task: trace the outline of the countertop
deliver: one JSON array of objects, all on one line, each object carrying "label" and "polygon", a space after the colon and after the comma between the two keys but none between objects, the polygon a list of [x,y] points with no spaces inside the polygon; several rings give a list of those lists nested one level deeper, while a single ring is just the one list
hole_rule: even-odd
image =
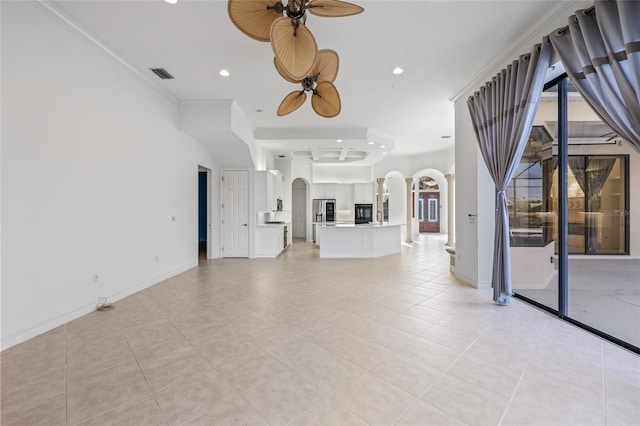
[{"label": "countertop", "polygon": [[280,223],[264,223],[258,224],[255,226],[260,227],[275,227],[273,228],[281,227],[286,225],[290,226],[292,224],[289,222],[284,222]]},{"label": "countertop", "polygon": [[360,224],[356,224],[352,222],[318,222],[317,224],[323,227],[387,227],[400,226],[400,224],[396,225],[386,223],[380,224],[376,222],[372,223]]}]

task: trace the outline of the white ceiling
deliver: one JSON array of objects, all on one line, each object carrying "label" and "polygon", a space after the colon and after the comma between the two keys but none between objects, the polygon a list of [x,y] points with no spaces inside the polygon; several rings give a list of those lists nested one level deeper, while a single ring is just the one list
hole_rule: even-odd
[{"label": "white ceiling", "polygon": [[[276,110],[283,97],[299,87],[283,80],[274,69],[271,44],[256,41],[242,34],[228,19],[226,0],[193,1],[179,0],[177,4],[169,4],[161,0],[139,1],[55,1],[54,6],[102,42],[133,67],[180,100],[230,99],[235,101],[257,128],[258,142],[270,147],[275,153],[291,156],[291,152],[326,148],[335,149],[339,135],[366,135],[352,139],[346,136],[342,146],[372,153],[371,158],[380,159],[382,150],[392,155],[412,155],[446,149],[455,143],[453,105],[449,98],[475,79],[478,74],[526,51],[514,51],[538,29],[540,23],[552,16],[564,2],[552,1],[390,1],[353,0],[366,9],[361,15],[340,18],[308,17],[307,26],[315,36],[319,48],[332,48],[340,54],[340,70],[335,83],[341,95],[342,111],[338,117],[330,119],[319,117],[312,110],[309,99],[300,109],[286,117],[277,117]],[[159,80],[148,68],[163,67],[174,76],[176,80]],[[396,65],[405,68],[404,74],[397,76],[391,72]],[[366,144],[369,133],[378,136],[373,146]],[[229,69],[231,76],[223,79],[218,73],[222,69]]]}]

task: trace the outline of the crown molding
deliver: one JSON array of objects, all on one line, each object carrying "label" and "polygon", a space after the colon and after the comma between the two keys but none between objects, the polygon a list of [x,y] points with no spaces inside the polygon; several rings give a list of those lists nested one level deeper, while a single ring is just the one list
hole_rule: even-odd
[{"label": "crown molding", "polygon": [[[454,103],[471,90],[482,86],[492,75],[497,73],[509,63],[521,55],[530,52],[531,47],[535,44],[542,42],[542,37],[555,29],[558,25],[554,23],[558,18],[568,19],[574,12],[582,6],[576,7],[576,4],[584,4],[584,1],[576,0],[570,1],[560,1],[553,5],[543,17],[529,27],[531,30],[525,33],[514,42],[513,47],[502,52],[473,74],[457,89],[447,98]],[[538,41],[532,41],[537,37],[541,39]]]},{"label": "crown molding", "polygon": [[92,46],[146,83],[149,86],[154,89],[174,104],[178,104],[180,99],[171,93],[147,76],[142,73],[118,54],[104,42],[48,0],[28,0],[28,2],[45,13],[72,31],[77,36],[89,42]]}]

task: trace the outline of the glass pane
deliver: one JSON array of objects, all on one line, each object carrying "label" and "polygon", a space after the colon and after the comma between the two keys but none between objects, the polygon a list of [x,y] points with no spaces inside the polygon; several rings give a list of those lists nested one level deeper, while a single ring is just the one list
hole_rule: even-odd
[{"label": "glass pane", "polygon": [[593,220],[589,233],[588,252],[595,254],[625,254],[626,239],[625,224],[625,182],[626,170],[624,158],[616,157],[588,156],[587,177],[590,187],[590,191],[593,195],[588,204],[588,211]]},{"label": "glass pane", "polygon": [[555,128],[549,128],[547,123],[556,120],[558,114],[557,93],[555,87],[543,92],[537,113],[523,157],[507,192],[508,206],[510,221],[511,260],[512,266],[512,285],[514,292],[554,309],[558,307],[558,277],[556,268],[555,247],[557,228],[557,160],[554,156],[554,136]]},{"label": "glass pane", "polygon": [[585,184],[584,181],[584,157],[570,157],[568,165],[568,185],[567,189],[568,195],[568,252],[571,254],[581,254],[585,253],[586,233],[586,217],[585,213],[586,209],[585,196],[583,189]]},{"label": "glass pane", "polygon": [[428,221],[431,222],[435,222],[438,220],[437,217],[437,200],[433,198],[429,198],[428,202],[429,204],[428,213],[429,211],[429,216]]},{"label": "glass pane", "polygon": [[569,163],[573,178],[569,185],[570,206],[572,192],[583,204],[570,213],[570,227],[574,231],[569,237],[570,245],[568,290],[569,294],[569,317],[637,346],[640,345],[640,260],[628,257],[628,240],[629,202],[627,194],[632,197],[639,192],[632,187],[627,189],[629,164],[638,164],[639,154],[624,144],[617,144],[618,138],[591,110],[576,91],[570,94],[568,114],[569,124]]}]

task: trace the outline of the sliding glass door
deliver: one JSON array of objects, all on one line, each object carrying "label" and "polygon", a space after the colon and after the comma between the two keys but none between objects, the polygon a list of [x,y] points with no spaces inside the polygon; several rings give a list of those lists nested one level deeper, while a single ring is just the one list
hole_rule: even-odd
[{"label": "sliding glass door", "polygon": [[[524,156],[508,192],[511,233],[512,278],[514,291],[517,295],[554,312],[560,316],[635,350],[640,347],[640,258],[630,255],[630,246],[640,244],[638,213],[633,207],[640,202],[640,178],[633,167],[640,167],[640,155],[628,146],[595,115],[569,81],[560,90],[557,83],[567,77],[560,77],[545,87]],[[559,179],[564,166],[566,171],[566,187]],[[566,216],[561,216],[562,204],[566,202]],[[567,101],[559,101],[560,91]],[[567,151],[565,160],[559,147]]]}]

